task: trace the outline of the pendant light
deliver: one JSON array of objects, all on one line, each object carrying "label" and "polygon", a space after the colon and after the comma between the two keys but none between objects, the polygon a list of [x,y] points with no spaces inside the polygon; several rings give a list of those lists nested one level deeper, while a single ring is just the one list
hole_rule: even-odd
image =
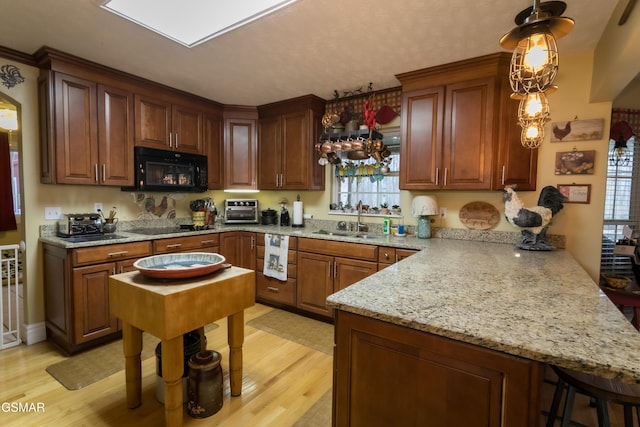
[{"label": "pendant light", "polygon": [[611,126],[610,131],[610,144],[613,142],[609,155],[609,162],[611,166],[627,166],[630,162],[630,151],[628,146],[628,142],[635,143],[635,133],[627,121],[618,121]]},{"label": "pendant light", "polygon": [[550,118],[549,107],[545,93],[550,93],[558,89],[553,84],[558,72],[559,60],[556,40],[570,32],[574,25],[574,20],[560,16],[566,10],[566,3],[559,1],[541,2],[534,0],[533,6],[522,11],[515,18],[516,26],[499,40],[502,47],[513,51],[510,64],[509,79],[512,91],[512,98],[520,99],[518,117],[522,130],[521,143],[528,148],[537,148],[544,140],[544,126]]}]

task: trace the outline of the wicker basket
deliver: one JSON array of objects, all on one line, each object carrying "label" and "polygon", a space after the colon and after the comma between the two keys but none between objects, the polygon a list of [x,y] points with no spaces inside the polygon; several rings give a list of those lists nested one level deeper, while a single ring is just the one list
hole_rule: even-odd
[{"label": "wicker basket", "polygon": [[631,281],[628,277],[612,274],[603,274],[603,276],[607,285],[613,288],[622,289],[626,288]]}]

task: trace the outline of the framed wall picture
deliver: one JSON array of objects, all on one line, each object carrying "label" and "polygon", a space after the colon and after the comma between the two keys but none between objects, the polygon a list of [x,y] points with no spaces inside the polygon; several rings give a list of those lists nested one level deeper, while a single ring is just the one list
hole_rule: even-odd
[{"label": "framed wall picture", "polygon": [[557,175],[594,174],[595,156],[595,150],[590,150],[584,151],[575,150],[568,152],[556,152],[555,173]]},{"label": "framed wall picture", "polygon": [[590,200],[591,184],[558,184],[557,187],[560,192],[567,198],[565,202],[568,203],[578,203],[589,204]]},{"label": "framed wall picture", "polygon": [[604,119],[591,119],[587,120],[576,120],[564,122],[552,122],[551,129],[550,142],[567,142],[591,140],[599,140],[603,138],[604,124]]}]

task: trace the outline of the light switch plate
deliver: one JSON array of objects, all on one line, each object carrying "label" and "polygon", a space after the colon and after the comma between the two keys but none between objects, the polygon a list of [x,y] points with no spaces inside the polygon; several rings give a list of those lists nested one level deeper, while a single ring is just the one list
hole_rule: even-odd
[{"label": "light switch plate", "polygon": [[61,218],[62,214],[62,208],[60,207],[45,207],[45,219],[48,220],[56,220]]}]

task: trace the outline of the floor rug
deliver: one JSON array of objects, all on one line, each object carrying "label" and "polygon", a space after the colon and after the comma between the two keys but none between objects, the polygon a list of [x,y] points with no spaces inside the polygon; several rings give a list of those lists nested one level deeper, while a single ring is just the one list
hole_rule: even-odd
[{"label": "floor rug", "polygon": [[[46,371],[65,387],[70,390],[78,390],[124,369],[125,363],[123,353],[122,340],[118,340],[67,358],[46,368]],[[141,361],[155,356],[155,349],[160,340],[149,333],[143,333],[143,347],[141,355]],[[205,333],[219,326],[215,323],[205,326]]]},{"label": "floor rug", "polygon": [[332,425],[332,390],[329,390],[296,422],[292,427],[326,427]]},{"label": "floor rug", "polygon": [[333,355],[334,338],[334,329],[333,325],[291,313],[286,311],[275,309],[263,315],[247,322],[247,325],[253,327],[325,353],[329,355]]}]

